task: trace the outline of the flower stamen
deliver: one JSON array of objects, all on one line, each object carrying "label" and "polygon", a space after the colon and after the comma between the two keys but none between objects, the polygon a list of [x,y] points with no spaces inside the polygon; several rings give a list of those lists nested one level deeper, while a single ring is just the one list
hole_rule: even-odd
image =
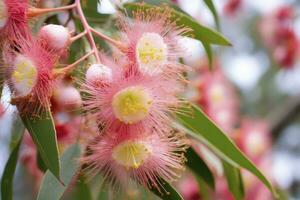
[{"label": "flower stamen", "polygon": [[122,122],[130,124],[138,122],[142,120],[146,117],[148,116],[150,107],[151,107],[152,103],[152,99],[146,90],[141,87],[136,86],[138,87],[129,87],[124,89],[120,91],[114,95],[112,105],[115,116]]},{"label": "flower stamen", "polygon": [[14,67],[14,69],[12,73],[12,80],[14,88],[19,96],[25,96],[29,94],[32,90],[36,83],[37,79],[37,69],[36,67],[30,59],[22,55],[18,55],[15,62]]},{"label": "flower stamen", "polygon": [[145,73],[154,74],[162,72],[161,66],[163,66],[167,61],[168,50],[167,45],[159,34],[155,33],[144,33],[140,39],[138,40],[136,48],[136,52],[137,60],[139,64],[140,70]]},{"label": "flower stamen", "polygon": [[128,170],[131,168],[137,169],[138,168],[142,165],[151,154],[152,150],[142,142],[129,140],[121,143],[114,148],[112,154],[112,158],[119,164],[123,166]]}]

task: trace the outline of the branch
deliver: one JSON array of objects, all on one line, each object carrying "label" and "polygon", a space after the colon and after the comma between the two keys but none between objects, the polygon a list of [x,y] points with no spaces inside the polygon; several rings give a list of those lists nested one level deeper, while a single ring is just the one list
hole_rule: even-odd
[{"label": "branch", "polygon": [[76,8],[80,19],[84,28],[87,33],[87,38],[89,42],[97,62],[97,63],[101,63],[96,44],[94,39],[89,25],[84,15],[81,5],[80,0],[75,0]]}]

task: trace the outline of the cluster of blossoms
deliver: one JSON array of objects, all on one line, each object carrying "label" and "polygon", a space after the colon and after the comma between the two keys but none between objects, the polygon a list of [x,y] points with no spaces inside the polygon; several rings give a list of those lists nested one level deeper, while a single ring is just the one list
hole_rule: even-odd
[{"label": "cluster of blossoms", "polygon": [[297,60],[299,51],[299,40],[297,36],[296,31],[294,28],[294,24],[295,12],[293,8],[284,6],[286,7],[281,7],[270,14],[264,17],[259,25],[259,29],[262,39],[266,46],[270,51],[274,59],[281,67],[285,68],[289,68],[293,67]]},{"label": "cluster of blossoms", "polygon": [[86,73],[85,82],[82,87],[82,92],[87,94],[84,106],[90,115],[98,122],[100,135],[95,138],[88,147],[89,151],[82,161],[87,167],[86,169],[90,175],[101,171],[108,183],[116,187],[124,188],[131,179],[149,188],[158,188],[162,185],[160,177],[167,181],[173,181],[177,179],[184,168],[185,157],[184,152],[188,145],[187,140],[184,135],[173,130],[173,115],[183,102],[178,96],[183,88],[184,79],[180,75],[186,68],[178,60],[182,50],[179,44],[180,35],[186,33],[188,29],[176,27],[175,22],[170,21],[170,12],[154,8],[145,12],[136,11],[132,21],[122,15],[119,22],[122,35],[119,41],[122,45],[121,52],[117,52],[119,58],[113,59],[104,55],[100,56],[103,64],[94,64],[89,67]]},{"label": "cluster of blossoms", "polygon": [[6,81],[12,93],[12,103],[16,105],[21,113],[33,113],[38,114],[44,108],[50,105],[50,98],[54,89],[57,75],[55,71],[55,67],[58,63],[60,58],[70,43],[71,37],[70,33],[65,27],[57,25],[47,25],[41,28],[37,35],[33,35],[28,24],[28,20],[33,17],[43,14],[43,10],[31,7],[27,0],[6,0],[1,2],[0,6],[1,12],[0,43],[3,51],[2,52],[1,76],[6,77]]},{"label": "cluster of blossoms", "polygon": [[[176,26],[176,22],[171,20],[171,11],[167,9],[152,8],[145,11],[135,11],[133,21],[122,15],[119,21],[121,33],[119,41],[109,39],[116,48],[115,52],[117,59],[99,53],[93,40],[92,32],[101,34],[88,26],[78,1],[66,8],[77,8],[78,14],[86,31],[73,37],[64,26],[50,24],[42,27],[37,34],[33,34],[28,26],[28,19],[47,11],[30,7],[27,1],[18,1],[8,0],[1,4],[1,36],[1,42],[3,49],[1,72],[5,74],[6,80],[12,95],[12,103],[16,105],[21,114],[30,114],[37,115],[52,104],[52,111],[56,125],[58,141],[62,145],[72,143],[77,139],[79,122],[72,120],[73,128],[68,125],[68,120],[61,122],[59,114],[62,110],[79,108],[82,104],[87,112],[87,118],[95,122],[96,130],[89,130],[85,137],[87,151],[81,160],[87,174],[101,173],[109,185],[124,189],[130,179],[149,188],[161,188],[163,180],[170,182],[177,180],[184,169],[185,158],[184,153],[188,145],[188,141],[183,134],[173,129],[174,115],[184,102],[179,96],[184,88],[185,79],[181,75],[187,68],[178,61],[184,50],[179,44],[180,37],[190,31],[186,28]],[[56,68],[69,45],[75,40],[86,34],[93,50],[74,63],[64,68]],[[81,89],[85,96],[83,101],[80,94],[74,87],[67,84],[59,78],[64,75],[77,64],[94,53],[96,62],[87,69]],[[37,159],[31,155],[36,154],[31,140],[26,139],[29,151],[23,155],[24,163],[32,169]],[[33,174],[39,179],[40,175],[33,170]],[[47,9],[52,11],[56,9]]]}]

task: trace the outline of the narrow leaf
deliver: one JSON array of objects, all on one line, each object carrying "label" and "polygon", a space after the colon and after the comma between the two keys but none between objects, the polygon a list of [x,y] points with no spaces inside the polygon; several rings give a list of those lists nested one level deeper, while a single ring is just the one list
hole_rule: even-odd
[{"label": "narrow leaf", "polygon": [[164,180],[160,178],[161,183],[163,188],[159,188],[161,189],[159,190],[155,187],[153,187],[149,190],[152,192],[163,200],[183,200],[183,197],[178,193],[174,187]]},{"label": "narrow leaf", "polygon": [[[212,44],[223,45],[227,46],[231,45],[229,41],[222,36],[221,34],[214,30],[204,26],[200,24],[195,20],[191,17],[183,13],[176,10],[172,9],[172,17],[176,22],[178,26],[182,26],[183,25],[189,28],[191,28],[192,32],[186,35],[187,36],[192,37],[195,39],[199,40],[208,44]],[[138,3],[128,3],[123,6],[129,11],[132,11],[141,10],[145,11],[150,8],[154,6],[153,5],[142,3],[144,4]],[[164,8],[165,7],[157,7],[157,9],[161,9],[162,12]]]},{"label": "narrow leaf", "polygon": [[59,156],[57,143],[56,132],[54,127],[54,123],[52,117],[52,115],[49,109],[47,109],[40,114],[40,116],[35,116],[31,117],[26,115],[22,116],[23,123],[29,132],[33,140],[36,145],[40,155],[46,167],[59,179],[60,169]]},{"label": "narrow leaf", "polygon": [[187,162],[186,164],[191,171],[200,178],[209,186],[213,189],[215,188],[215,183],[214,178],[212,173],[206,164],[199,156],[195,151],[193,148],[189,148],[186,154]]},{"label": "narrow leaf", "polygon": [[[264,183],[269,189],[273,193],[274,197],[277,197],[277,194],[271,183],[269,181],[255,166],[238,148],[226,135],[223,131],[219,128],[195,105],[191,105],[191,107],[187,107],[183,108],[181,112],[177,114],[178,121],[183,125],[176,128],[182,128],[187,133],[193,137],[203,142],[211,148],[220,156],[235,167],[242,167],[246,169],[252,173]],[[190,114],[183,114],[188,113]]]},{"label": "narrow leaf", "polygon": [[37,165],[39,169],[43,172],[46,172],[47,170],[47,168],[39,152],[38,151],[36,156],[37,158]]},{"label": "narrow leaf", "polygon": [[242,180],[242,176],[240,171],[241,170],[231,165],[225,161],[223,161],[223,165],[224,173],[225,174],[229,190],[232,193],[236,200],[241,200],[244,198],[245,194],[244,189],[244,185]]},{"label": "narrow leaf", "polygon": [[205,50],[209,63],[209,69],[212,70],[213,68],[213,54],[212,49],[210,45],[211,44],[208,44],[204,42],[202,44]]},{"label": "narrow leaf", "polygon": [[13,127],[12,136],[12,140],[10,148],[11,148],[11,153],[5,166],[3,174],[1,181],[1,199],[6,200],[12,200],[13,198],[13,179],[18,159],[19,151],[23,136],[24,132],[24,126],[22,126],[22,121],[18,118],[15,122]]},{"label": "narrow leaf", "polygon": [[[65,195],[64,196],[62,199],[67,200],[92,200],[92,192],[89,186],[86,182],[82,176],[81,177],[80,176],[76,182],[75,186],[73,187],[71,192]],[[103,199],[108,199],[106,198],[105,198]],[[65,197],[66,196],[68,197]]]},{"label": "narrow leaf", "polygon": [[218,30],[220,29],[220,25],[219,18],[218,14],[212,0],[204,0],[205,3],[211,12],[213,16],[216,26]]},{"label": "narrow leaf", "polygon": [[80,148],[79,144],[74,144],[65,151],[62,156],[61,161],[61,175],[62,181],[64,185],[56,179],[54,175],[48,170],[44,176],[41,184],[40,191],[39,189],[37,200],[59,200],[63,194],[66,189],[72,178],[76,173],[80,165],[77,159],[79,158],[80,154]]},{"label": "narrow leaf", "polygon": [[201,199],[206,200],[212,200],[209,186],[200,178],[196,176],[196,180],[199,186],[199,190],[201,194]]}]

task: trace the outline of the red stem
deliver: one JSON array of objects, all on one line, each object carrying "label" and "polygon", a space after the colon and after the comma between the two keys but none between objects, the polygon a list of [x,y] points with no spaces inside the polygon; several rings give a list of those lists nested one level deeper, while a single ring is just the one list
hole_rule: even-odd
[{"label": "red stem", "polygon": [[71,4],[71,5],[61,7],[53,8],[34,8],[36,7],[29,8],[27,13],[28,17],[34,17],[39,16],[43,14],[46,14],[50,12],[55,12],[62,11],[75,8],[76,6],[75,4]]},{"label": "red stem", "polygon": [[80,0],[75,0],[76,7],[79,17],[86,32],[88,41],[89,41],[91,47],[97,62],[98,63],[102,63],[100,62],[100,58],[99,56],[97,47],[91,31],[91,29],[84,15],[81,5]]}]

